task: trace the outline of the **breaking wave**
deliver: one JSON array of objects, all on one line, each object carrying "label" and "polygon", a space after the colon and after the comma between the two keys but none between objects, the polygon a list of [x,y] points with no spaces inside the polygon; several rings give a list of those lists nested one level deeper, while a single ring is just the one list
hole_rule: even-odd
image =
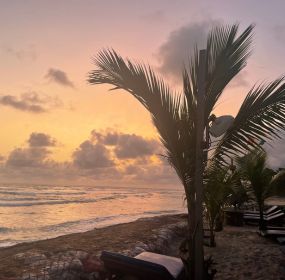
[{"label": "breaking wave", "polygon": [[68,200],[50,200],[44,201],[32,199],[30,199],[34,201],[21,202],[19,203],[15,201],[15,203],[8,203],[0,200],[0,207],[25,207],[30,206],[49,205],[69,204],[86,203],[92,203],[107,200],[111,200],[127,198],[129,196],[125,195],[118,195],[120,194],[116,195],[104,197],[92,199],[88,199]]}]

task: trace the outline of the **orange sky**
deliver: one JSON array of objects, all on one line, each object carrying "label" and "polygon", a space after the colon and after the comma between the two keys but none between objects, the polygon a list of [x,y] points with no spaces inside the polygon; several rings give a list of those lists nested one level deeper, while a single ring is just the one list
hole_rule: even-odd
[{"label": "orange sky", "polygon": [[[0,174],[0,181],[7,181],[12,171],[5,171],[7,161],[12,151],[18,148],[29,149],[27,141],[33,132],[46,134],[55,139],[57,144],[48,150],[48,156],[43,160],[51,161],[55,164],[72,163],[74,151],[79,148],[80,144],[89,139],[92,130],[103,131],[114,130],[124,134],[133,134],[141,136],[147,141],[157,137],[148,114],[137,101],[124,92],[107,92],[108,86],[89,86],[86,81],[87,73],[94,68],[90,59],[103,47],[113,47],[124,56],[149,63],[175,87],[179,88],[179,84],[175,84],[167,68],[162,69],[163,62],[167,67],[167,57],[186,48],[185,42],[181,42],[177,39],[182,38],[183,32],[189,37],[189,48],[193,45],[196,38],[203,41],[203,32],[215,22],[230,23],[238,21],[242,23],[241,28],[252,22],[257,24],[253,56],[250,61],[247,69],[238,80],[238,84],[229,87],[216,110],[217,115],[226,114],[235,115],[248,89],[256,82],[277,77],[283,72],[283,48],[285,41],[285,35],[282,28],[285,24],[283,15],[284,5],[282,1],[276,1],[276,5],[269,15],[265,6],[260,8],[259,1],[250,1],[250,6],[258,8],[244,11],[245,0],[235,4],[220,0],[214,6],[211,0],[198,4],[197,1],[157,1],[153,3],[141,1],[93,1],[89,0],[77,1],[73,0],[49,1],[8,1],[1,5],[0,18],[1,37],[0,42],[0,97],[9,96],[14,100],[14,105],[0,103],[0,125],[1,129],[0,156],[2,163]],[[25,107],[27,98],[39,98],[46,112],[33,112]],[[29,178],[27,174],[17,173],[17,181]],[[79,182],[89,180],[90,176],[81,174]],[[37,181],[45,181],[47,177],[38,176]],[[54,76],[48,74],[51,69],[57,71]],[[150,161],[143,167],[148,170],[146,165],[157,164]],[[198,33],[191,37],[191,29]],[[22,103],[15,106],[15,101]],[[216,8],[222,6],[223,10]],[[62,79],[61,73],[66,80]]]}]

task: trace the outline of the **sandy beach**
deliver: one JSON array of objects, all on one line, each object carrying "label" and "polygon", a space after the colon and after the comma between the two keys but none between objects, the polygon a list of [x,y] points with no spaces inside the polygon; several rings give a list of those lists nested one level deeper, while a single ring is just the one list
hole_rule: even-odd
[{"label": "sandy beach", "polygon": [[[67,261],[91,253],[99,256],[102,250],[117,252],[132,256],[144,250],[148,250],[178,256],[178,248],[186,229],[185,215],[169,215],[159,217],[140,219],[134,222],[127,223],[96,229],[86,232],[67,235],[52,239],[20,244],[10,247],[0,249],[0,271],[1,279],[13,278],[20,279],[29,272],[38,272],[49,262],[57,263],[63,260]],[[215,279],[275,279],[285,279],[285,254],[280,250],[280,246],[276,243],[270,240],[260,237],[257,233],[257,228],[253,227],[230,227],[226,226],[223,231],[216,234],[217,247],[213,248],[205,247],[205,255],[212,255],[216,265],[217,273]]]},{"label": "sandy beach", "polygon": [[[92,230],[87,232],[71,234],[51,239],[19,244],[11,247],[4,248],[0,248],[0,273],[1,277],[21,277],[25,271],[34,271],[34,261],[43,261],[43,264],[49,260],[58,260],[61,256],[77,254],[78,252],[85,253],[91,253],[99,256],[102,250],[117,252],[121,252],[128,255],[135,254],[134,249],[143,247],[146,244],[157,244],[157,233],[164,230],[168,227],[172,225],[182,224],[183,229],[185,225],[185,215],[170,215],[160,217],[140,219],[134,222],[126,223]],[[165,236],[165,242],[170,241],[171,237]],[[161,244],[161,248],[167,248],[166,244]],[[41,266],[41,262],[37,263]]]},{"label": "sandy beach", "polygon": [[212,255],[216,265],[217,273],[215,279],[220,280],[228,280],[232,279],[247,280],[251,279],[258,280],[267,279],[278,280],[285,279],[285,254],[280,250],[281,246],[273,241],[262,237],[258,235],[256,227],[230,227],[226,226],[222,232],[217,233],[216,237],[217,247],[215,248],[211,248],[205,247],[206,254]]}]

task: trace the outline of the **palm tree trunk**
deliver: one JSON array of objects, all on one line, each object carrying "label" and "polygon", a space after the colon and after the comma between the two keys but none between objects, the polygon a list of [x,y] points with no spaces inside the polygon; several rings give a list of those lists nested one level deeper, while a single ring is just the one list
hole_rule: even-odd
[{"label": "palm tree trunk", "polygon": [[194,263],[195,261],[193,252],[194,250],[194,239],[193,239],[195,231],[195,219],[193,218],[195,214],[195,204],[193,203],[193,199],[190,197],[192,196],[190,192],[191,188],[187,185],[185,190],[187,203],[188,217],[188,235],[186,238],[186,248],[187,252],[186,259],[183,260],[186,261],[186,271],[187,277],[189,280],[194,278],[194,274],[195,268]]},{"label": "palm tree trunk", "polygon": [[265,228],[264,213],[264,203],[260,203],[259,206],[260,217],[259,224],[259,230],[263,230]]},{"label": "palm tree trunk", "polygon": [[195,274],[195,257],[193,253],[194,253],[194,242],[195,226],[194,222],[195,220],[193,218],[195,214],[195,207],[194,203],[190,203],[190,213],[192,214],[188,215],[188,217],[190,219],[189,230],[189,241],[188,239],[189,245],[189,250],[188,267],[189,279],[193,279]]},{"label": "palm tree trunk", "polygon": [[219,211],[219,212],[216,217],[215,220],[215,231],[222,231],[223,229],[223,225],[224,219],[222,211]]},{"label": "palm tree trunk", "polygon": [[195,165],[194,188],[195,198],[192,203],[195,204],[195,215],[193,216],[195,229],[193,237],[194,245],[193,243],[194,271],[194,280],[200,280],[204,278],[204,259],[203,236],[203,205],[202,207],[203,199],[203,184],[204,162],[203,141],[204,143],[205,118],[205,105],[206,83],[206,50],[200,50],[199,53],[198,81],[197,106],[197,109],[195,117],[196,133],[195,160],[194,167]]},{"label": "palm tree trunk", "polygon": [[211,247],[215,247],[216,246],[215,239],[215,235],[213,230],[211,230],[210,233],[210,242],[209,246]]},{"label": "palm tree trunk", "polygon": [[210,232],[210,242],[209,246],[211,247],[215,247],[216,246],[215,239],[215,233],[214,229],[215,225],[215,219],[211,219],[209,224]]}]

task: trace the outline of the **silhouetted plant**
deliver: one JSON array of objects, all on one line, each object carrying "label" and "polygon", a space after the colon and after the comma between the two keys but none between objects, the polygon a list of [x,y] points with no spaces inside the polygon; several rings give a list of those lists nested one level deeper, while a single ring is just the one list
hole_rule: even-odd
[{"label": "silhouetted plant", "polygon": [[234,185],[232,186],[230,194],[228,198],[227,199],[229,205],[233,206],[236,210],[241,208],[244,204],[245,203],[249,201],[249,197],[247,189],[245,185],[243,184],[239,175],[237,171],[236,173],[236,181]]},{"label": "silhouetted plant", "polygon": [[[193,274],[195,255],[195,250],[193,243],[197,237],[195,230],[197,226],[191,218],[195,208],[195,193],[193,188],[195,168],[196,111],[197,105],[199,53],[196,48],[188,66],[183,72],[183,93],[174,93],[165,82],[153,72],[150,66],[132,62],[128,59],[124,59],[113,50],[101,50],[94,59],[96,69],[89,74],[88,82],[92,84],[111,84],[116,89],[124,89],[135,97],[150,113],[154,124],[159,134],[161,141],[165,148],[165,155],[171,165],[175,170],[184,187],[189,215],[189,247],[191,252],[188,263],[189,268]],[[262,85],[251,90],[244,101],[232,125],[220,140],[212,157],[213,161],[220,163],[227,163],[227,158],[233,155],[244,154],[250,149],[259,145],[251,139],[270,139],[275,136],[278,129],[284,129],[285,111],[285,85],[282,77],[268,85]],[[208,36],[206,51],[207,55],[206,68],[205,121],[204,128],[208,124],[210,116],[218,100],[231,80],[246,66],[246,62],[251,52],[250,48],[252,37],[253,26],[251,25],[238,36],[238,25],[214,27]]]},{"label": "silhouetted plant", "polygon": [[205,173],[204,194],[204,198],[206,213],[206,217],[208,221],[210,232],[210,246],[215,246],[215,228],[217,223],[221,221],[218,220],[221,219],[223,223],[222,215],[223,217],[223,208],[227,205],[228,199],[230,196],[237,183],[237,178],[236,173],[232,173],[228,167],[211,166],[207,168]]},{"label": "silhouetted plant", "polygon": [[271,196],[277,193],[278,187],[280,190],[280,185],[283,181],[285,177],[284,170],[276,174],[273,170],[267,167],[266,159],[267,159],[266,153],[263,149],[259,148],[252,151],[245,156],[237,158],[237,162],[239,171],[242,177],[248,184],[249,188],[252,192],[254,196],[259,209],[260,215],[259,228],[262,229],[264,228],[264,213],[265,200]]}]

